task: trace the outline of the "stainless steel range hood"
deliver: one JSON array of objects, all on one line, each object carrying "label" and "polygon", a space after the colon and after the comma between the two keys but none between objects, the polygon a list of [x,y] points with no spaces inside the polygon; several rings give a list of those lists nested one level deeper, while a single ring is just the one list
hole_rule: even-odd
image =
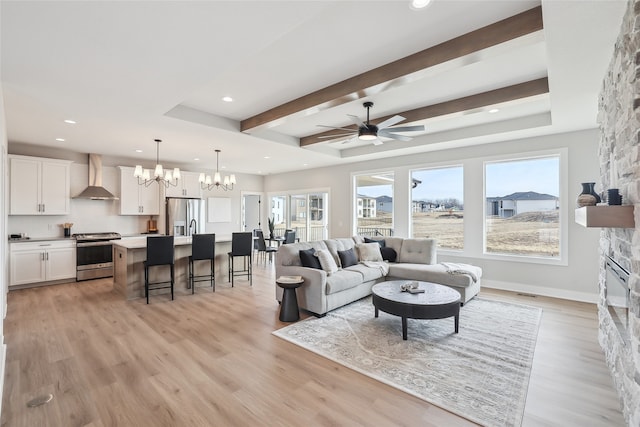
[{"label": "stainless steel range hood", "polygon": [[94,154],[89,154],[89,186],[79,194],[72,198],[77,199],[108,200],[118,200],[118,198],[102,186],[102,161],[100,155]]}]

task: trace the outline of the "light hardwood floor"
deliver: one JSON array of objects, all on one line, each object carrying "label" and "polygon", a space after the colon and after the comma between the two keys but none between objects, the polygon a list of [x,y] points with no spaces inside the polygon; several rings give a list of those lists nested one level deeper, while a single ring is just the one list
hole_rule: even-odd
[{"label": "light hardwood floor", "polygon": [[[8,349],[1,422],[3,426],[354,426],[469,426],[473,423],[275,337],[270,332],[286,325],[278,320],[278,305],[275,300],[273,266],[255,265],[253,287],[239,279],[233,289],[226,283],[217,283],[215,294],[208,288],[199,288],[195,295],[180,290],[172,302],[165,296],[155,296],[147,306],[142,299],[127,302],[112,291],[112,280],[105,279],[9,292],[5,334]],[[538,338],[523,426],[624,426],[617,398],[597,340],[596,308],[592,305],[483,289],[480,296],[542,307],[544,311]],[[52,402],[36,408],[25,407],[30,398],[49,393],[54,395]]]}]

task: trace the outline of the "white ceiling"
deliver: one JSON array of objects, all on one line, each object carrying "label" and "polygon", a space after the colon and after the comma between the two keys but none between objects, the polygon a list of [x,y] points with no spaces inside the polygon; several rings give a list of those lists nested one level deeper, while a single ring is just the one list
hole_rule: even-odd
[{"label": "white ceiling", "polygon": [[[267,174],[446,148],[596,127],[597,96],[627,4],[625,0],[578,1],[548,0],[542,1],[543,30],[435,67],[413,79],[386,86],[334,106],[326,106],[278,120],[263,128],[240,133],[241,121],[315,91],[540,5],[540,1],[435,0],[426,10],[412,11],[407,0],[373,1],[1,1],[1,76],[9,141],[124,158],[151,165],[156,158],[154,138],[161,138],[160,157],[163,164],[198,171],[215,168],[215,148],[221,149],[221,165],[234,172]],[[365,119],[364,101],[373,101],[372,119],[548,76],[550,93],[499,104],[499,113],[488,114],[489,106],[411,123],[426,125],[426,132],[407,134],[415,137],[411,142],[387,141],[380,146],[358,142],[325,142],[300,149],[297,138],[323,132],[317,125],[350,126],[349,114]],[[220,99],[227,95],[235,99],[231,104]],[[75,125],[64,124],[63,119],[77,120]]]}]

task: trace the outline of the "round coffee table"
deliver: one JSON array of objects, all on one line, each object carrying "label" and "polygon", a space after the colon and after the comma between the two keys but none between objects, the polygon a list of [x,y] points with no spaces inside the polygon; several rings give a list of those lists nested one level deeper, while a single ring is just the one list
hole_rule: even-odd
[{"label": "round coffee table", "polygon": [[428,282],[417,282],[419,289],[424,289],[425,293],[410,293],[401,290],[401,286],[413,282],[406,280],[390,281],[377,284],[372,287],[372,301],[375,308],[375,317],[377,318],[380,310],[402,318],[402,328],[403,340],[407,340],[407,319],[439,319],[454,316],[455,333],[458,333],[459,325],[459,314],[461,302],[461,296],[458,291],[446,286]]},{"label": "round coffee table", "polygon": [[279,287],[283,288],[283,292],[280,310],[279,320],[285,322],[293,322],[299,320],[299,310],[297,301],[296,288],[300,287],[304,283],[304,279],[300,278],[300,279],[285,276],[276,279],[276,283]]}]

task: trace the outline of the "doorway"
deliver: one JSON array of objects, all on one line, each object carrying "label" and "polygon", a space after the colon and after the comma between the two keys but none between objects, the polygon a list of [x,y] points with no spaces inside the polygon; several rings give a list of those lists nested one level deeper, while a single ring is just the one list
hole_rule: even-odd
[{"label": "doorway", "polygon": [[243,194],[242,202],[243,208],[243,231],[252,231],[255,229],[260,229],[261,227],[260,215],[261,207],[261,195],[257,194]]}]

